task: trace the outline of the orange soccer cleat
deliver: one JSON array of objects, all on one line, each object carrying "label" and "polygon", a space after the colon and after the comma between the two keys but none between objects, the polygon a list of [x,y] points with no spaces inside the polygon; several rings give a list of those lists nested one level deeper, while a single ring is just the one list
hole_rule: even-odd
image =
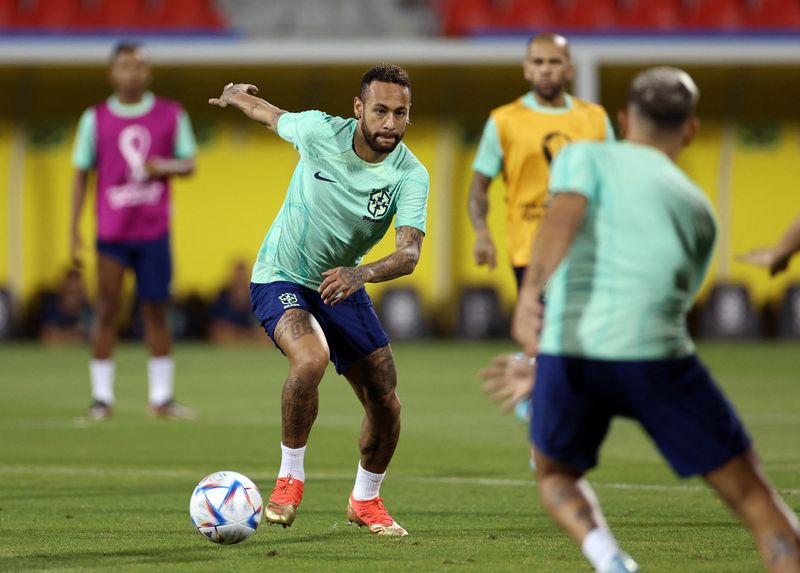
[{"label": "orange soccer cleat", "polygon": [[295,479],[290,475],[285,477],[279,477],[271,494],[265,510],[266,521],[271,524],[281,524],[284,528],[291,526],[295,518],[297,509],[302,499],[304,487],[304,482]]},{"label": "orange soccer cleat", "polygon": [[349,523],[354,523],[360,527],[365,526],[369,527],[370,532],[376,535],[395,536],[405,536],[409,533],[394,520],[385,507],[382,502],[382,498],[378,497],[368,500],[363,501],[355,500],[351,494],[346,512]]}]

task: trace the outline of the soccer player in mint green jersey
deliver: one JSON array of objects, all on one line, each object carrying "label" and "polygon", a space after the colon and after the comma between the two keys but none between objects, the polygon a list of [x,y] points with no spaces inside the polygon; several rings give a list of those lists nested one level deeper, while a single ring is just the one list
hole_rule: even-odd
[{"label": "soccer player in mint green jersey", "polygon": [[[411,87],[406,71],[396,66],[385,64],[373,67],[363,75],[359,95],[354,98],[354,118],[337,118],[315,110],[292,114],[256,97],[257,87],[247,84],[228,84],[220,97],[209,100],[211,104],[236,107],[293,145],[300,156],[283,205],[262,243],[252,274],[251,297],[257,319],[289,361],[289,373],[282,392],[282,459],[278,478],[265,511],[267,522],[288,526],[293,523],[305,486],[304,456],[309,434],[318,410],[318,388],[329,359],[347,379],[365,410],[356,480],[346,509],[349,520],[379,535],[402,536],[407,534],[384,507],[378,491],[395,449],[400,432],[400,403],[396,393],[396,371],[389,341],[378,320],[363,284],[381,282],[412,273],[417,263],[425,230],[429,181],[427,171],[401,141],[407,125],[411,103]],[[378,261],[362,265],[362,257],[382,238],[395,219],[396,251]]]},{"label": "soccer player in mint green jersey", "polygon": [[[527,354],[538,353],[531,431],[541,501],[556,523],[577,543],[599,573],[638,572],[636,562],[621,551],[583,474],[597,464],[598,450],[615,415],[637,419],[679,476],[701,475],[751,531],[766,566],[772,572],[800,573],[800,536],[797,518],[772,490],[761,469],[749,437],[735,411],[697,357],[687,329],[686,316],[710,263],[717,230],[710,203],[701,191],[674,163],[682,148],[690,143],[699,125],[693,114],[700,94],[692,79],[682,70],[661,67],[644,71],[633,80],[626,111],[619,118],[628,141],[617,143],[578,143],[567,146],[554,161],[550,181],[551,202],[531,252],[511,330]],[[542,323],[539,299],[547,283],[547,302]]]}]

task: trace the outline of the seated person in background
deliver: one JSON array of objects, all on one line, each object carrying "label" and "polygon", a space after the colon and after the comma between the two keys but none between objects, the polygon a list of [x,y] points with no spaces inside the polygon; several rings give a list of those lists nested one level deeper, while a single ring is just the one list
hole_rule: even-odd
[{"label": "seated person in background", "polygon": [[49,344],[68,344],[85,342],[88,337],[89,326],[91,318],[91,308],[88,302],[82,278],[78,270],[70,269],[65,275],[56,295],[48,298],[43,305],[40,318],[39,338],[43,342]]},{"label": "seated person in background", "polygon": [[263,342],[265,338],[263,330],[260,326],[253,312],[250,297],[250,274],[248,265],[242,261],[237,261],[234,266],[232,274],[228,284],[220,293],[211,310],[211,319],[209,329],[209,335],[212,343]]}]

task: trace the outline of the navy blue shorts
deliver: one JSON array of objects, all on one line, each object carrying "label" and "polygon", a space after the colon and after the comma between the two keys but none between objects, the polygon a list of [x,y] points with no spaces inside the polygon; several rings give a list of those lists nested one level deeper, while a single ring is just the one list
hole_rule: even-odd
[{"label": "navy blue shorts", "polygon": [[618,416],[632,418],[640,423],[677,474],[683,477],[707,474],[749,449],[751,441],[732,406],[719,389],[702,363],[694,356],[675,359],[632,361],[597,360],[548,355],[538,355],[537,360],[536,384],[534,389],[531,438],[536,448],[547,457],[580,470],[588,470],[596,465],[599,448],[606,435],[612,418]]},{"label": "navy blue shorts", "polygon": [[143,301],[159,303],[168,301],[170,297],[170,284],[172,276],[172,267],[169,234],[161,238],[149,241],[121,242],[109,242],[98,240],[96,245],[98,252],[110,256],[126,267],[135,271],[138,298]]},{"label": "navy blue shorts", "polygon": [[379,321],[370,298],[363,287],[345,300],[334,306],[323,304],[321,296],[316,291],[295,283],[280,281],[264,284],[251,283],[251,300],[256,317],[276,345],[280,349],[274,338],[274,330],[279,320],[286,310],[293,308],[301,308],[312,314],[321,326],[330,349],[330,357],[339,375],[348,370],[356,361],[389,344],[389,340]]}]

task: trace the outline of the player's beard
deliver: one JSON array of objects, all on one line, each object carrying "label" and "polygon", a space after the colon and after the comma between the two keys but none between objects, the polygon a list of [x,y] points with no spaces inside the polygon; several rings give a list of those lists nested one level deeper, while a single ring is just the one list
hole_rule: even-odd
[{"label": "player's beard", "polygon": [[535,84],[533,87],[534,92],[542,99],[548,102],[558,99],[563,93],[565,87],[565,83],[552,83],[548,87],[543,87]]},{"label": "player's beard", "polygon": [[394,144],[384,145],[377,142],[377,135],[370,132],[365,122],[362,122],[361,131],[362,129],[362,134],[368,146],[377,153],[386,154],[390,153],[395,149],[402,139],[403,135],[401,134],[390,134],[394,139]]}]

